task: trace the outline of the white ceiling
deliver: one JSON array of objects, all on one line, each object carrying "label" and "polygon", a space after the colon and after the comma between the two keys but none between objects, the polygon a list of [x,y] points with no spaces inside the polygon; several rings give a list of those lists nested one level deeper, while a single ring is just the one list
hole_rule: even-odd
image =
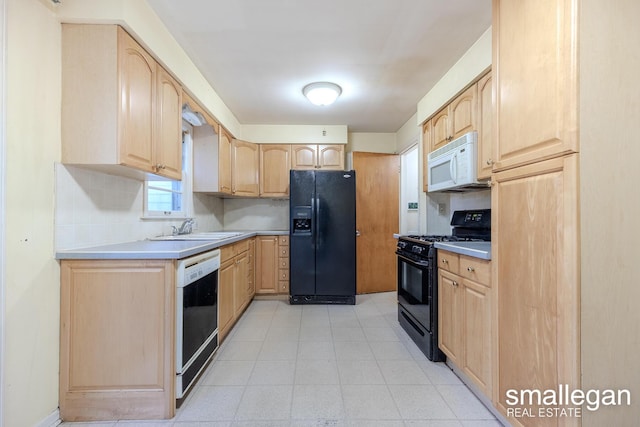
[{"label": "white ceiling", "polygon": [[[242,124],[347,125],[350,132],[395,132],[415,113],[418,102],[491,24],[491,0],[160,0],[147,0],[214,89]],[[330,81],[341,85],[343,93],[333,106],[317,107],[302,96],[302,86],[315,81]]]}]

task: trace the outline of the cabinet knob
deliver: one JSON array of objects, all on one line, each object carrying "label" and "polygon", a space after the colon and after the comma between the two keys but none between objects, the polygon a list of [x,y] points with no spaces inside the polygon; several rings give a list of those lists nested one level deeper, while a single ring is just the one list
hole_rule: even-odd
[{"label": "cabinet knob", "polygon": [[448,260],[444,259],[442,261],[443,264],[447,264],[448,262]]},{"label": "cabinet knob", "polygon": [[458,286],[458,282],[456,281],[454,281],[452,282],[453,286],[457,287]]},{"label": "cabinet knob", "polygon": [[472,272],[476,270],[472,267],[470,265],[467,269],[468,272]]},{"label": "cabinet knob", "polygon": [[491,159],[488,159],[486,162],[486,164],[489,166],[493,164],[491,163],[493,163]]}]

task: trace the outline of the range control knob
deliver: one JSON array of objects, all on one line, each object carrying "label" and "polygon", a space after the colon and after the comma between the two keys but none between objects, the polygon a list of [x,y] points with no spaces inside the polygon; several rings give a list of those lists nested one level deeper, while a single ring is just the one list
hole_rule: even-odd
[{"label": "range control knob", "polygon": [[414,253],[421,254],[423,252],[423,248],[419,246],[415,246],[412,248],[412,252]]}]

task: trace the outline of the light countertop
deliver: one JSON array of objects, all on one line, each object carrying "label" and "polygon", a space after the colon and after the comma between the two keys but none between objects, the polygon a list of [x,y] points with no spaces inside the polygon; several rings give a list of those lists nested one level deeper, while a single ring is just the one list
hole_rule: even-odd
[{"label": "light countertop", "polygon": [[55,256],[57,260],[70,259],[179,259],[194,255],[230,244],[258,235],[289,235],[289,230],[269,230],[267,231],[237,231],[241,234],[229,238],[209,241],[205,240],[174,240],[168,241],[144,240],[76,249],[62,250],[56,252]]},{"label": "light countertop", "polygon": [[491,242],[486,242],[468,241],[466,242],[435,242],[434,246],[438,249],[446,250],[451,252],[469,256],[487,260],[491,260]]}]

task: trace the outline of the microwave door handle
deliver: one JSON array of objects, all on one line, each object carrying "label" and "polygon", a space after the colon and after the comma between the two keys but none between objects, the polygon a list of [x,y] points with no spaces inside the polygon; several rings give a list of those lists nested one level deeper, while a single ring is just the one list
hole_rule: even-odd
[{"label": "microwave door handle", "polygon": [[455,185],[456,183],[457,185],[457,153],[456,153],[452,155],[450,162],[450,173],[451,179]]}]

